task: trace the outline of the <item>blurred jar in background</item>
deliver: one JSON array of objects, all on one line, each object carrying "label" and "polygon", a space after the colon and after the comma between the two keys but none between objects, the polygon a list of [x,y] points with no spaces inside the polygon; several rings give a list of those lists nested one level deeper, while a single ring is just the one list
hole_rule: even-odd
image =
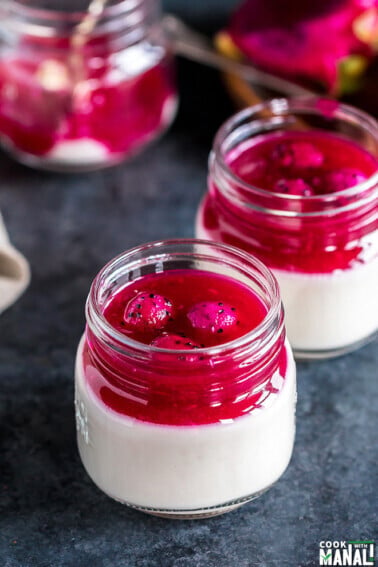
[{"label": "blurred jar in background", "polygon": [[0,143],[22,162],[37,167],[67,171],[96,169],[118,163],[141,149],[165,130],[171,122],[175,114],[177,100],[173,77],[172,60],[160,27],[160,8],[158,0],[110,0],[92,32],[84,38],[78,36],[78,26],[83,19],[90,0],[68,0],[64,4],[55,0],[19,1],[4,1],[0,8]]}]

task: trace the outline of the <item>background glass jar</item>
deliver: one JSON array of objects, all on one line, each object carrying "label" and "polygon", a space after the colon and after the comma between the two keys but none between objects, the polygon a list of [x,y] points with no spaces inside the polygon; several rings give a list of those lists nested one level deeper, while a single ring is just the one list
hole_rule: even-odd
[{"label": "background glass jar", "polygon": [[[195,240],[184,240],[148,244],[124,253],[104,267],[93,282],[86,306],[87,328],[78,350],[76,365],[76,413],[79,452],[87,472],[98,486],[111,497],[145,512],[172,517],[200,517],[222,513],[253,499],[267,489],[282,475],[290,460],[294,439],[294,420],[296,393],[294,360],[285,338],[282,308],[275,279],[261,263],[243,252],[231,247]],[[111,298],[128,283],[144,276],[171,270],[200,270],[226,276],[244,284],[257,295],[266,307],[266,316],[258,327],[238,339],[214,347],[179,351],[158,348],[133,340],[110,325],[103,313]]]},{"label": "background glass jar", "polygon": [[331,193],[306,196],[266,190],[243,181],[229,166],[229,157],[232,152],[243,152],[243,144],[253,143],[255,138],[293,131],[309,131],[339,135],[345,142],[352,144],[351,149],[365,149],[367,158],[374,164],[378,154],[378,127],[375,120],[357,109],[325,99],[301,99],[295,100],[277,99],[245,110],[232,117],[218,131],[210,157],[208,192],[200,206],[197,218],[196,236],[235,245],[257,256],[272,269],[279,283],[285,310],[285,320],[289,340],[297,357],[307,358],[335,356],[356,348],[374,336],[378,327],[378,169],[373,165],[373,174],[364,181],[346,189]]},{"label": "background glass jar", "polygon": [[159,0],[111,0],[94,29],[82,42],[84,36],[78,36],[78,27],[89,4],[89,0],[48,1],[6,0],[0,5],[0,143],[21,161],[36,167],[61,170],[87,170],[113,165],[139,150],[165,130],[174,117],[177,102],[172,70],[172,58],[160,27]]}]

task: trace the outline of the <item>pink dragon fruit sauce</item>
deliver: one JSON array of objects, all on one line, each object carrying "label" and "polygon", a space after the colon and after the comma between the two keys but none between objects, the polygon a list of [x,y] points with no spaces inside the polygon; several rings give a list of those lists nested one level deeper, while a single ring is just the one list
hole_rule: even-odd
[{"label": "pink dragon fruit sauce", "polygon": [[253,257],[235,248],[201,240],[174,240],[143,245],[119,256],[102,269],[93,282],[86,306],[87,327],[77,352],[75,376],[75,402],[78,448],[84,467],[97,486],[113,498],[138,510],[171,518],[199,518],[226,512],[257,497],[278,480],[288,465],[292,453],[295,433],[296,380],[294,359],[285,335],[282,308],[277,283],[268,269]]},{"label": "pink dragon fruit sauce", "polygon": [[[208,372],[207,363],[201,354],[201,349],[208,347],[222,346],[225,342],[235,340],[257,327],[266,316],[266,308],[258,297],[245,286],[226,276],[200,270],[189,269],[149,275],[136,280],[119,291],[111,300],[104,312],[104,316],[114,328],[134,339],[154,347],[173,350],[195,351],[194,353],[177,355],[177,364],[173,364],[170,373],[176,382],[173,386],[172,401],[179,399],[181,403],[167,404],[167,400],[156,398],[156,403],[140,407],[126,397],[116,393],[108,386],[101,386],[96,395],[101,396],[102,401],[116,411],[149,421],[161,420],[173,424],[182,423],[211,422],[225,415],[229,418],[235,417],[252,407],[253,401],[251,397],[238,404],[232,396],[215,409],[193,405],[193,391],[177,395],[182,366],[197,367],[198,374],[193,381],[192,388],[202,388],[207,378],[202,374]],[[164,354],[155,354],[156,358],[164,360]],[[184,411],[192,405],[190,412]],[[108,363],[114,365],[111,358]],[[214,395],[213,403],[218,396]]]},{"label": "pink dragon fruit sauce", "polygon": [[199,209],[197,220],[197,236],[234,245],[255,255],[273,270],[279,282],[285,307],[288,336],[298,356],[329,356],[339,354],[361,344],[374,335],[377,329],[378,246],[378,127],[374,119],[356,109],[325,99],[303,99],[293,100],[277,99],[243,111],[230,119],[218,132],[210,158],[209,189]]},{"label": "pink dragon fruit sauce", "polygon": [[73,37],[89,2],[59,3],[54,0],[30,4],[27,0],[6,3],[0,7],[1,23],[4,32],[0,44],[0,143],[19,159],[32,166],[69,171],[93,169],[114,164],[137,152],[164,131],[173,119],[176,106],[176,95],[171,58],[159,25],[159,8],[157,0],[141,0],[132,3],[128,0],[114,0],[109,3],[97,25],[80,48],[75,48]]},{"label": "pink dragon fruit sauce", "polygon": [[[89,386],[103,403],[119,413],[150,422],[173,424],[202,424],[237,417],[251,411],[261,397],[261,384],[268,384],[277,369],[285,377],[287,355],[285,347],[281,313],[276,313],[274,327],[269,334],[270,346],[260,361],[257,352],[255,361],[246,362],[257,345],[253,333],[259,334],[271,315],[269,301],[232,267],[214,259],[202,268],[202,260],[190,261],[183,259],[181,263],[167,260],[162,271],[149,271],[143,275],[134,269],[125,285],[116,284],[100,308],[104,325],[114,333],[114,345],[124,342],[128,347],[122,356],[116,346],[109,348],[89,319],[83,355],[84,372]],[[212,245],[198,244],[194,241],[178,241],[178,248],[192,249],[195,258],[197,251],[209,249],[213,254]],[[148,404],[144,401],[145,394],[141,391],[141,400],[136,395],[138,383],[148,388]],[[145,360],[139,363],[137,355],[138,349],[144,353]],[[222,254],[235,254],[227,248],[218,247]],[[148,246],[144,250],[151,254],[156,251]],[[175,246],[174,241],[166,246],[169,251]],[[140,251],[132,251],[131,255],[139,255]],[[114,262],[122,262],[122,256]],[[259,264],[252,269],[261,269]],[[263,277],[256,273],[252,277]],[[125,266],[130,253],[125,258]],[[207,389],[213,390],[210,396]]]}]

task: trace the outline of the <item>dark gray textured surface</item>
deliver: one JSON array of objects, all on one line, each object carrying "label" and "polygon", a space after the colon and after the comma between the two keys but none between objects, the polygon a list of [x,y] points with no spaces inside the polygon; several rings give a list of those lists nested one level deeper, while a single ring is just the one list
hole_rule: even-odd
[{"label": "dark gray textured surface", "polygon": [[[215,74],[190,64],[180,64],[180,76],[183,98],[180,114],[173,128],[162,140],[132,162],[105,172],[71,177],[40,173],[21,167],[0,153],[0,203],[13,241],[31,261],[34,281],[24,297],[0,318],[0,567],[305,567],[318,565],[318,544],[320,539],[378,539],[378,449],[377,444],[378,354],[377,341],[348,356],[331,361],[299,365],[299,392],[297,440],[291,466],[277,485],[263,497],[233,513],[205,521],[175,522],[144,516],[108,499],[87,479],[76,452],[73,407],[73,364],[75,349],[84,325],[83,306],[90,282],[100,267],[115,254],[144,241],[175,236],[191,236],[195,210],[206,183],[206,160],[214,131],[232,109]],[[224,15],[228,3],[196,3],[193,19],[202,18],[204,29],[213,9]]]}]

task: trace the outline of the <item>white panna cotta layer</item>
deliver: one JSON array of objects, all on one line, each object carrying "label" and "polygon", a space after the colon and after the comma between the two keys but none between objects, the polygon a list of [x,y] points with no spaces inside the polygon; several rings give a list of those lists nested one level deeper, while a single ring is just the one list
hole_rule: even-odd
[{"label": "white panna cotta layer", "polygon": [[[285,311],[285,326],[289,341],[295,353],[301,352],[308,353],[320,351],[347,350],[373,335],[378,330],[378,257],[366,259],[366,262],[357,264],[352,268],[326,273],[308,273],[288,271],[271,268],[279,284],[281,296]],[[202,223],[203,205],[201,205],[196,222],[196,238],[214,240],[214,234],[204,228]],[[376,249],[377,243],[372,239],[371,247]]]},{"label": "white panna cotta layer", "polygon": [[378,258],[372,261],[347,270],[338,270],[332,273],[320,274],[309,274],[288,272],[281,270],[272,270],[278,281],[285,310],[285,323],[289,340],[295,351],[319,351],[343,349],[363,341],[375,333],[378,327]]},{"label": "white panna cotta layer", "polygon": [[82,138],[80,139],[63,141],[56,143],[52,149],[42,159],[48,163],[66,166],[75,165],[79,166],[84,165],[95,165],[114,158],[114,154],[112,155],[103,144],[95,140],[88,138]]},{"label": "white panna cotta layer", "polygon": [[83,338],[78,349],[76,364],[76,396],[75,400],[79,450],[82,461],[89,475],[99,488],[112,497],[124,503],[141,508],[166,511],[192,511],[223,506],[259,493],[274,483],[284,472],[291,458],[295,433],[296,376],[295,365],[290,347],[286,345],[288,362],[285,380],[277,373],[272,382],[279,392],[269,394],[261,408],[255,409],[248,415],[220,423],[188,426],[159,425],[137,420],[117,413],[103,403],[89,387],[83,372]]}]

